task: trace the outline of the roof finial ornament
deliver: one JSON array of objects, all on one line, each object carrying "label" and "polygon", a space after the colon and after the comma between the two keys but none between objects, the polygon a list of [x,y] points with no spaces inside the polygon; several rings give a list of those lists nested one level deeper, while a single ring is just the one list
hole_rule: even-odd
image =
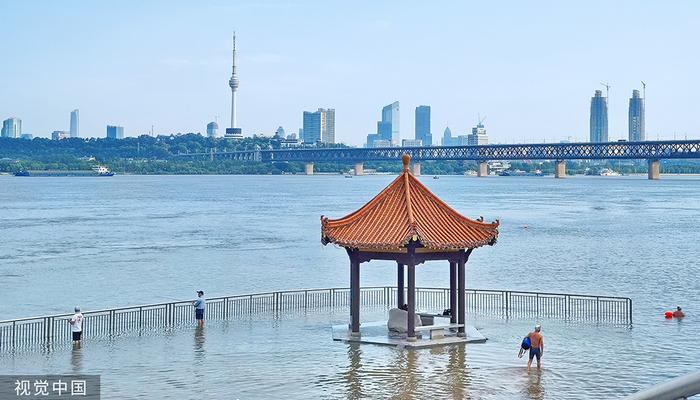
[{"label": "roof finial ornament", "polygon": [[403,167],[404,165],[404,171],[407,171],[409,167],[410,159],[410,155],[406,153],[402,156]]}]

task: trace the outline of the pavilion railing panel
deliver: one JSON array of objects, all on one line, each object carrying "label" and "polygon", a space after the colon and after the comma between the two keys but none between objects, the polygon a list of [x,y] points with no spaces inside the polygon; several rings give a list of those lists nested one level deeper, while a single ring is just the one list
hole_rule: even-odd
[{"label": "pavilion railing panel", "polygon": [[[632,324],[632,302],[629,298],[533,292],[466,289],[465,298],[468,312],[511,318],[560,318],[570,321],[622,324]],[[284,291],[222,297],[207,299],[205,317],[213,321],[245,316],[334,307],[350,307],[350,288],[330,288]],[[140,333],[194,323],[193,301],[180,301],[84,312],[83,338],[109,337],[135,332]],[[66,343],[71,341],[70,314],[62,314],[0,321],[0,352],[39,344]],[[416,288],[416,307],[418,311],[439,312],[449,308],[449,288]],[[360,289],[360,302],[363,307],[379,306],[388,308],[395,307],[397,302],[397,287],[365,287]],[[406,302],[408,297],[406,292],[404,298]]]}]

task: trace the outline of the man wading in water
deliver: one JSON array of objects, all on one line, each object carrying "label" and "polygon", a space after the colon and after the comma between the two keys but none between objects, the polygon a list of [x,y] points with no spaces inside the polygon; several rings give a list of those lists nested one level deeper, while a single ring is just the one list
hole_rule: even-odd
[{"label": "man wading in water", "polygon": [[526,337],[530,338],[531,344],[529,355],[529,358],[527,366],[528,371],[530,371],[532,362],[534,357],[538,358],[537,359],[537,369],[540,370],[541,368],[541,356],[543,355],[544,347],[542,334],[540,333],[541,329],[541,325],[537,324],[535,328],[534,332],[530,332]]}]

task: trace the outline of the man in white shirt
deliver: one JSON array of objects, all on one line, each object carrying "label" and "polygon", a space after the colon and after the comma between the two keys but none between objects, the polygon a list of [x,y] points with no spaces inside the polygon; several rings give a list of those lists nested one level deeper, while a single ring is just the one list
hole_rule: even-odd
[{"label": "man in white shirt", "polygon": [[72,339],[74,343],[79,345],[81,341],[82,331],[82,325],[84,318],[83,314],[81,312],[80,307],[76,306],[75,309],[75,314],[70,318],[69,322],[71,326],[72,335]]}]

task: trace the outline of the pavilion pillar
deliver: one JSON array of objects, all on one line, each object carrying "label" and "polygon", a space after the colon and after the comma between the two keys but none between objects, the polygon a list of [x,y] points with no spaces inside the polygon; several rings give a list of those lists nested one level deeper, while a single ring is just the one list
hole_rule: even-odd
[{"label": "pavilion pillar", "polygon": [[351,301],[351,336],[360,336],[360,325],[359,321],[360,305],[360,264],[356,257],[351,256],[351,272],[350,283],[351,289],[350,293]]},{"label": "pavilion pillar", "polygon": [[555,178],[557,178],[561,179],[566,178],[566,162],[563,160],[557,160],[555,163]]},{"label": "pavilion pillar", "polygon": [[305,164],[305,174],[308,175],[313,175],[314,173],[314,164],[312,163],[309,163]]},{"label": "pavilion pillar", "polygon": [[450,262],[450,297],[449,301],[450,315],[450,323],[457,323],[457,315],[458,311],[457,304],[457,262]]},{"label": "pavilion pillar", "polygon": [[[460,259],[457,264],[458,286],[458,323],[464,325],[465,323],[465,311],[466,307],[465,288],[465,259]],[[465,330],[463,326],[458,329],[458,336],[465,336]]]},{"label": "pavilion pillar", "polygon": [[407,341],[416,341],[415,330],[415,265],[410,263],[408,266],[408,302]]},{"label": "pavilion pillar", "polygon": [[364,175],[364,168],[363,163],[356,163],[354,169],[354,173],[356,176],[360,176]]},{"label": "pavilion pillar", "polygon": [[404,278],[405,274],[404,269],[404,265],[400,263],[397,263],[397,308],[401,308],[405,303],[404,292],[405,292],[404,285]]},{"label": "pavilion pillar", "polygon": [[479,162],[478,166],[477,175],[479,177],[484,177],[488,175],[488,163],[484,161],[483,162]]},{"label": "pavilion pillar", "polygon": [[651,180],[656,180],[660,179],[660,161],[658,160],[657,160],[652,159],[648,160],[648,179]]}]

